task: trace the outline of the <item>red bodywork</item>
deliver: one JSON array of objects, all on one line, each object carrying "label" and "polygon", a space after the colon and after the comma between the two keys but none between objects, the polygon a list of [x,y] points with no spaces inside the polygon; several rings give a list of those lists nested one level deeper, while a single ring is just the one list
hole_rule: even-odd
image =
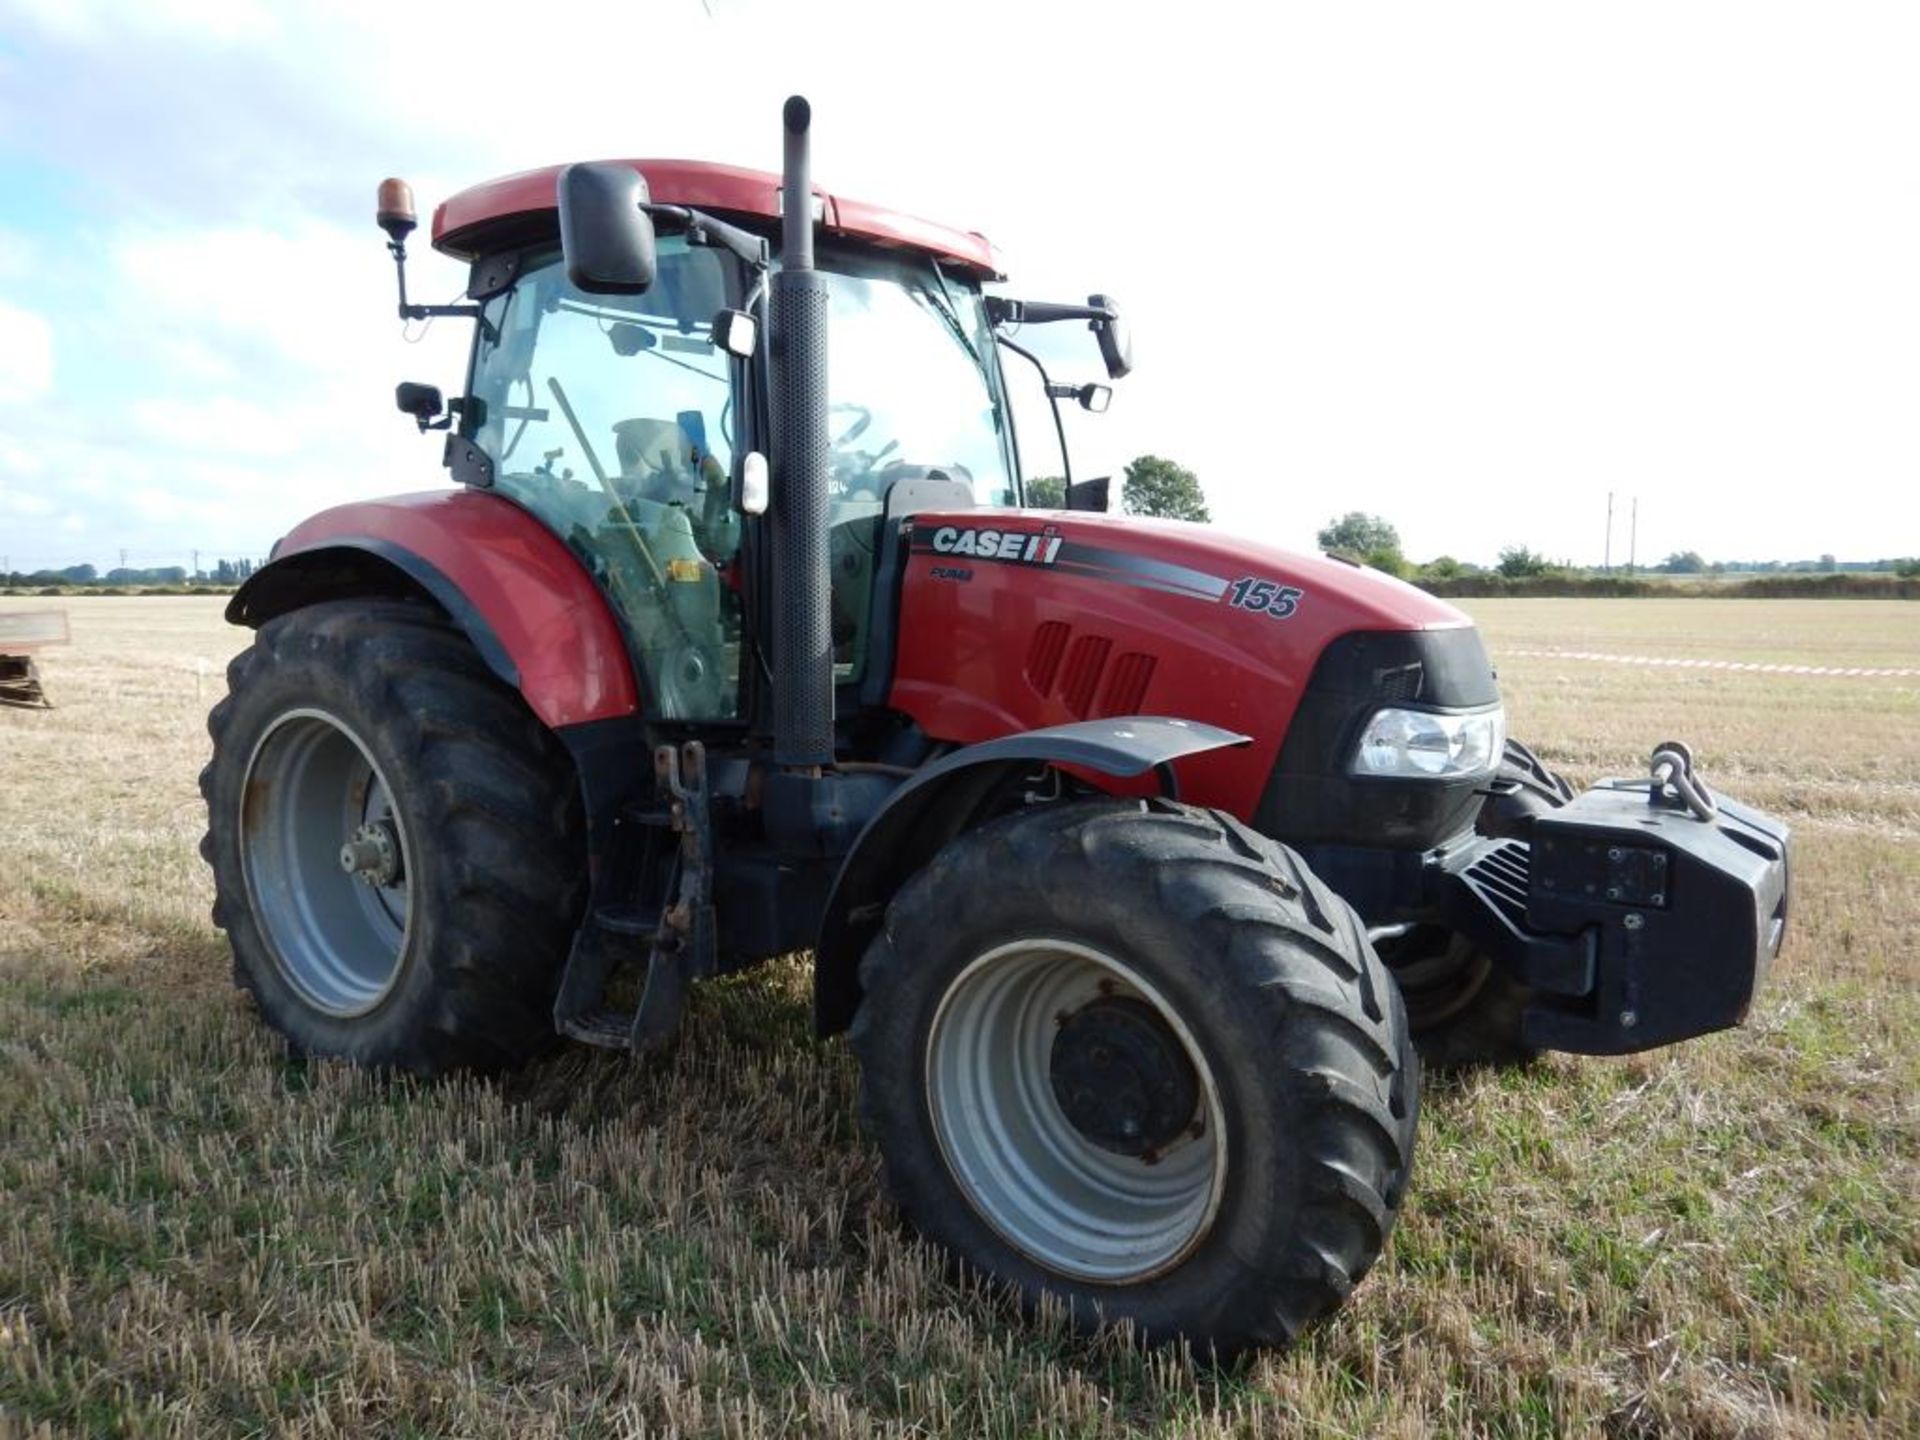
[{"label": "red bodywork", "polygon": [[[433,244],[439,251],[470,260],[487,247],[483,237],[501,223],[556,210],[556,186],[560,165],[512,175],[465,189],[437,206],[433,221]],[[1003,279],[999,257],[985,237],[862,202],[815,191],[822,209],[821,224],[829,231],[938,256],[984,278]],[[780,215],[780,177],[769,173],[730,166],[679,160],[636,159],[612,162],[631,165],[644,176],[654,202],[775,219]]]},{"label": "red bodywork", "polygon": [[515,671],[518,687],[537,717],[553,728],[636,713],[638,693],[623,637],[599,588],[564,543],[524,510],[499,496],[466,489],[416,493],[336,507],[307,518],[276,546],[274,560],[339,545],[394,557],[397,550],[423,561],[454,587],[455,595],[436,594],[436,599],[469,607],[499,643]]},{"label": "red bodywork", "polygon": [[[1238,539],[1208,527],[1064,512],[982,509],[915,515],[901,596],[900,641],[888,702],[938,741],[969,744],[1025,730],[1111,715],[1158,714],[1205,722],[1253,736],[1252,745],[1189,757],[1177,764],[1183,798],[1251,818],[1318,656],[1330,641],[1351,631],[1450,628],[1472,623],[1454,607],[1377,572]],[[484,492],[451,489],[346,505],[310,517],[280,542],[275,560],[336,545],[410,554],[436,571],[500,642],[529,706],[551,728],[635,714],[640,701],[624,639],[600,589],[564,544],[518,505]],[[1273,595],[1298,594],[1264,613],[1233,603],[1240,580],[1271,582]]]},{"label": "red bodywork", "polygon": [[[1178,764],[1182,798],[1251,818],[1315,663],[1326,644],[1348,631],[1457,628],[1472,623],[1455,608],[1395,579],[1323,557],[1290,553],[1202,526],[1061,512],[975,510],[915,515],[899,623],[900,646],[889,701],[937,739],[971,743],[1022,730],[1110,715],[1164,715],[1206,722],[1253,736],[1253,745],[1194,756]],[[1234,605],[1235,581],[1273,581],[1271,592],[1241,587],[1242,598],[1300,592],[1265,613]],[[1018,558],[981,557],[986,547]]]}]

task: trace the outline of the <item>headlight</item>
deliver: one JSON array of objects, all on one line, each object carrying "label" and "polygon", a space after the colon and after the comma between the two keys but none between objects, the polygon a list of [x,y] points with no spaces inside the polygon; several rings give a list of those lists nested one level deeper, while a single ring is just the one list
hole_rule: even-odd
[{"label": "headlight", "polygon": [[1463,714],[1443,714],[1396,708],[1377,711],[1365,727],[1349,769],[1356,776],[1452,779],[1490,777],[1497,769],[1505,747],[1504,709],[1499,708]]}]

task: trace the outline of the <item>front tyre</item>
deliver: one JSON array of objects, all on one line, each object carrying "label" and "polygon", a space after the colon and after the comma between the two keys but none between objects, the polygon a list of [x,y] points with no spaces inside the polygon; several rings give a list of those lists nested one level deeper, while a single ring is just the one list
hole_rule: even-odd
[{"label": "front tyre", "polygon": [[202,849],[216,876],[215,922],[229,933],[236,982],[296,1053],[342,1057],[362,1065],[434,1074],[455,1068],[493,1070],[521,1063],[552,1040],[552,1000],[584,894],[583,826],[574,778],[564,750],[517,696],[491,675],[466,639],[424,605],[358,599],[310,606],[269,621],[229,668],[229,692],[208,717],[215,750],[200,779],[210,818]]},{"label": "front tyre", "polygon": [[1223,816],[1164,802],[1098,800],[1044,806],[994,821],[955,840],[898,893],[860,969],[865,993],[851,1036],[862,1067],[861,1115],[881,1149],[890,1186],[909,1222],[969,1267],[1010,1282],[1029,1305],[1056,1296],[1079,1327],[1128,1320],[1154,1342],[1184,1338],[1218,1356],[1289,1340],[1309,1321],[1339,1305],[1382,1250],[1409,1177],[1419,1083],[1398,994],[1351,911],[1289,851]]}]

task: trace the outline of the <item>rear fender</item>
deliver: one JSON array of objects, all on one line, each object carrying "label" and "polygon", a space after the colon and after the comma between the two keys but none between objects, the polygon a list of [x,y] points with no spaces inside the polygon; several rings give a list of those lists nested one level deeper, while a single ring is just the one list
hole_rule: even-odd
[{"label": "rear fender", "polygon": [[1177,795],[1173,763],[1188,755],[1251,744],[1251,737],[1197,722],[1159,717],[1125,716],[1032,730],[963,748],[921,769],[895,792],[864,829],[843,862],[827,902],[815,951],[815,1012],[817,1029],[825,1036],[847,1028],[860,1002],[859,961],[878,930],[893,893],[956,836],[1002,812],[1007,790],[1041,767],[1057,767],[1124,780],[1155,772],[1163,794]]},{"label": "rear fender", "polygon": [[640,709],[635,675],[621,630],[597,584],[562,542],[522,508],[503,498],[471,490],[429,492],[337,507],[309,518],[276,545],[273,558],[240,588],[225,611],[228,621],[253,628],[308,603],[359,596],[421,595],[433,601],[461,628],[494,674],[520,692],[533,712],[551,728],[632,716]]}]

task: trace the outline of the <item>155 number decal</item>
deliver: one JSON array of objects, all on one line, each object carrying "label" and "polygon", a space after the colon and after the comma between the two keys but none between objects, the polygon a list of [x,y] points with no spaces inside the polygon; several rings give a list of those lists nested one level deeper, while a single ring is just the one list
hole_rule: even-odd
[{"label": "155 number decal", "polygon": [[1276,619],[1286,619],[1296,612],[1304,591],[1298,587],[1283,585],[1271,580],[1251,577],[1236,580],[1228,587],[1227,602],[1235,607],[1266,614]]}]

